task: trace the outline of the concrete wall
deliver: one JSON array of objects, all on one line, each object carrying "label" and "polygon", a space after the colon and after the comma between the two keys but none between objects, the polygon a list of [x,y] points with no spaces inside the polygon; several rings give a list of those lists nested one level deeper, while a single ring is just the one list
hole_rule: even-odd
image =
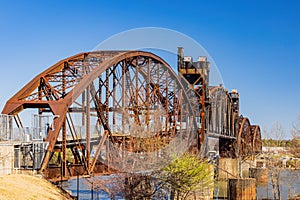
[{"label": "concrete wall", "polygon": [[267,183],[268,181],[268,169],[266,168],[250,168],[249,175],[250,178],[255,178],[258,184],[259,183]]},{"label": "concrete wall", "polygon": [[248,158],[250,159],[242,160],[241,163],[241,177],[244,178],[249,178],[249,170],[250,168],[254,168],[256,167],[256,163],[255,160]]},{"label": "concrete wall", "polygon": [[223,179],[228,180],[226,179],[233,178],[237,178],[238,176],[238,161],[237,159],[227,158],[220,158],[219,161],[218,179],[222,180]]},{"label": "concrete wall", "polygon": [[0,174],[11,174],[13,173],[14,165],[14,146],[11,144],[0,144]]},{"label": "concrete wall", "polygon": [[228,184],[228,195],[227,199],[232,200],[255,200],[257,199],[256,184],[256,180],[251,178],[246,178],[248,179],[229,179]]}]

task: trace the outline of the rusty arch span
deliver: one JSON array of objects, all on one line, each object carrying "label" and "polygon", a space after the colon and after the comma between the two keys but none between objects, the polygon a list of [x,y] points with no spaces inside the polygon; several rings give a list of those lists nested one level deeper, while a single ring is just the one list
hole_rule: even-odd
[{"label": "rusty arch span", "polygon": [[238,155],[243,156],[249,156],[258,154],[262,152],[262,144],[260,127],[257,125],[251,125],[249,119],[245,117],[240,117],[239,122],[239,130],[237,139],[238,145]]},{"label": "rusty arch span", "polygon": [[[2,113],[14,116],[17,126],[22,128],[22,122],[18,115],[23,109],[36,108],[40,116],[46,113],[53,115],[53,124],[48,130],[45,141],[49,142],[47,150],[40,169],[46,170],[54,151],[59,151],[56,146],[60,134],[62,159],[61,166],[63,176],[68,176],[66,151],[69,147],[74,155],[74,163],[81,165],[86,173],[92,173],[97,164],[97,159],[91,159],[91,153],[93,146],[90,140],[92,136],[90,130],[94,128],[98,136],[96,147],[93,158],[98,158],[107,138],[119,147],[133,152],[152,151],[159,149],[151,144],[141,147],[136,140],[128,139],[125,132],[129,124],[137,124],[146,126],[149,130],[156,129],[153,125],[156,119],[160,121],[159,132],[153,133],[148,141],[157,139],[158,143],[168,143],[171,137],[179,134],[183,135],[180,139],[187,139],[191,145],[199,143],[192,133],[196,132],[190,125],[193,121],[193,110],[184,86],[179,80],[177,75],[165,61],[152,53],[140,51],[100,51],[81,53],[62,60],[35,77],[6,103]],[[79,137],[75,122],[74,116],[79,116],[85,133],[85,139]],[[68,137],[72,138],[73,144],[67,144]],[[84,149],[83,155],[78,153],[78,149]],[[140,132],[138,130],[131,128],[129,132]],[[81,142],[85,141],[84,146]]]},{"label": "rusty arch span", "polygon": [[237,127],[238,113],[239,115],[238,110],[235,105],[234,98],[232,98],[232,94],[227,91],[223,86],[212,86],[214,87],[209,87],[209,101],[210,103],[208,111],[209,112],[208,116],[208,133],[212,135],[213,134],[221,135],[222,137],[227,138],[236,138],[238,126]]},{"label": "rusty arch span", "polygon": [[257,154],[257,153],[261,153],[262,151],[262,146],[261,133],[260,126],[256,125],[251,125],[252,140],[253,152]]}]

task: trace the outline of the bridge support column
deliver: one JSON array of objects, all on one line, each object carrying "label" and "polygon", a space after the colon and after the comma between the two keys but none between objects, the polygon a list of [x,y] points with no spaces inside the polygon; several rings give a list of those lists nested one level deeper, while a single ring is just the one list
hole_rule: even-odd
[{"label": "bridge support column", "polygon": [[62,127],[62,156],[61,171],[61,177],[65,177],[66,175],[66,139],[67,141],[66,134],[66,120],[64,120]]},{"label": "bridge support column", "polygon": [[267,184],[268,182],[268,169],[266,168],[250,168],[249,171],[249,177],[251,178],[255,178],[257,182],[258,183],[262,183]]},{"label": "bridge support column", "polygon": [[226,199],[232,200],[239,199],[256,200],[257,196],[256,191],[256,183],[255,179],[249,178],[245,178],[247,179],[229,179],[228,182],[228,198]]},{"label": "bridge support column", "polygon": [[238,176],[239,171],[238,170],[238,159],[226,158],[221,158],[219,159],[218,172],[218,179],[223,180],[228,180],[230,178],[237,178]]}]

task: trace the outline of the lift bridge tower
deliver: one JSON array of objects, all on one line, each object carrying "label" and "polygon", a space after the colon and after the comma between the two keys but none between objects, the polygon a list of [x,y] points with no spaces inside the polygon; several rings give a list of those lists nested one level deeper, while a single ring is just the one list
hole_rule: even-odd
[{"label": "lift bridge tower", "polygon": [[206,115],[207,111],[206,107],[207,101],[207,92],[208,94],[207,88],[209,81],[210,64],[207,60],[207,57],[203,56],[199,56],[197,61],[193,62],[193,56],[184,56],[184,47],[178,47],[178,64],[177,62],[178,69],[178,73],[184,77],[194,91],[196,95],[197,107],[195,108],[199,114],[196,119],[198,126],[198,150],[200,150],[201,154],[205,154],[206,150],[205,144],[207,139],[206,134]]},{"label": "lift bridge tower", "polygon": [[212,151],[219,154],[224,157],[234,157],[238,154],[237,141],[239,126],[239,95],[236,89],[229,93],[222,85],[216,86],[209,85],[210,66],[210,62],[208,61],[206,56],[199,56],[196,62],[193,61],[193,57],[189,56],[184,56],[184,49],[180,46],[178,49],[178,70],[179,76],[183,77],[190,85],[196,95],[197,106],[194,108],[198,114],[197,118],[198,130],[198,150],[200,150],[202,156],[206,156],[208,152]]}]

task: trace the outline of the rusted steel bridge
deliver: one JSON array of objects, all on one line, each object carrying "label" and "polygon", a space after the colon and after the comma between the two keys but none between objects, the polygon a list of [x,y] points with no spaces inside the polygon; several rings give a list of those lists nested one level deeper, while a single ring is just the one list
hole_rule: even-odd
[{"label": "rusted steel bridge", "polygon": [[[149,159],[153,159],[153,155],[161,158],[165,148],[176,139],[188,151],[198,152],[201,156],[205,156],[210,149],[209,140],[214,138],[218,141],[214,147],[220,153],[221,157],[231,157],[255,155],[260,152],[262,147],[260,130],[259,126],[251,125],[249,119],[241,116],[239,112],[239,94],[235,91],[229,92],[222,86],[209,86],[209,80],[210,64],[205,57],[201,57],[194,63],[191,58],[184,56],[183,48],[178,48],[178,74],[162,58],[150,52],[138,51],[98,51],[81,53],[60,61],[34,78],[11,98],[7,102],[2,112],[8,116],[9,126],[15,126],[24,131],[23,120],[20,114],[26,110],[34,110],[38,135],[44,130],[45,134],[39,135],[44,145],[39,146],[39,159],[33,156],[38,151],[34,143],[25,145],[21,153],[24,159],[32,159],[36,163],[31,165],[50,179],[66,179],[78,175],[88,175],[100,173],[110,173],[122,169],[114,167],[122,162],[123,169],[130,166],[130,160],[124,161],[130,153],[145,157],[145,153],[154,153]],[[143,159],[137,166],[143,166],[147,161]]]}]

